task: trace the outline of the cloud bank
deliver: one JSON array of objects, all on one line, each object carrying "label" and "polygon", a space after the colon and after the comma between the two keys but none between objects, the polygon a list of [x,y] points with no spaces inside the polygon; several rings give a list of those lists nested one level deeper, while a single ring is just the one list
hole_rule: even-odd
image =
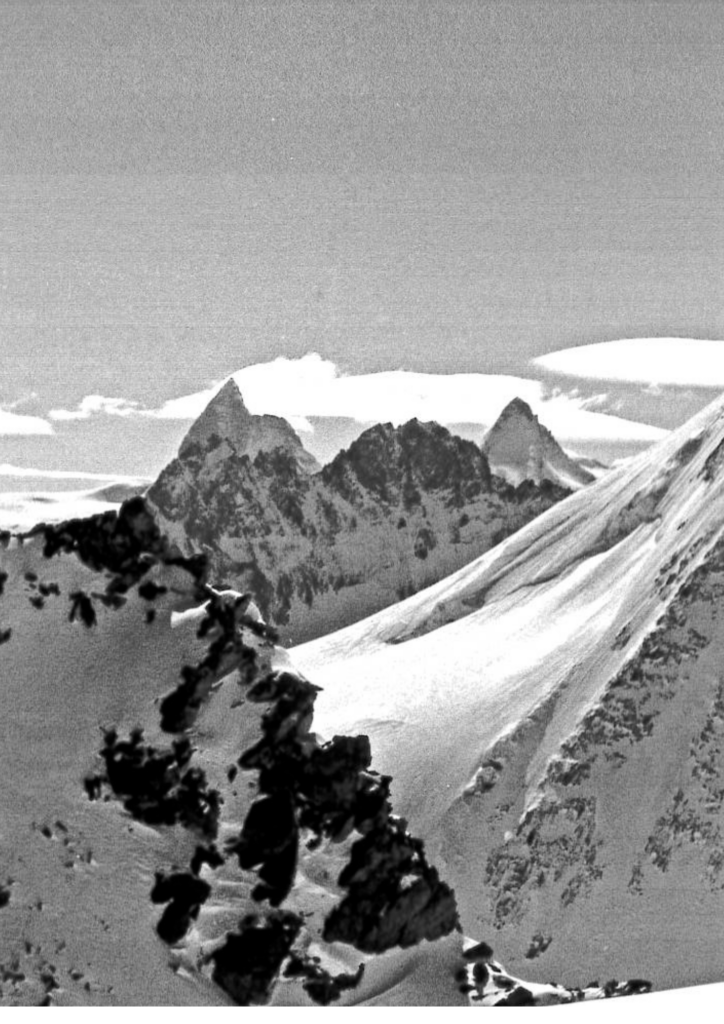
[{"label": "cloud bank", "polygon": [[[516,396],[526,401],[546,426],[563,441],[655,441],[666,433],[660,428],[595,411],[607,396],[581,397],[575,390],[567,393],[531,378],[478,373],[441,375],[399,370],[357,375],[342,373],[334,363],[313,352],[297,359],[281,357],[269,362],[248,366],[232,374],[251,413],[283,416],[299,431],[313,431],[312,418],[334,417],[347,418],[361,423],[382,422],[403,423],[415,417],[445,424],[479,424],[482,428],[491,426],[505,405]],[[93,395],[85,397],[76,410],[52,410],[50,414],[56,420],[86,419],[100,413],[122,416],[146,416],[167,420],[191,420],[197,417],[228,378],[204,390],[167,401],[159,409],[143,409],[130,400]]]},{"label": "cloud bank", "polygon": [[639,383],[653,387],[670,386],[724,389],[724,341],[677,338],[637,338],[599,343],[556,351],[533,359],[532,365],[561,375],[583,379],[627,383]]},{"label": "cloud bank", "polygon": [[17,414],[7,409],[0,409],[0,435],[17,435],[52,435],[54,431],[52,425],[46,420],[40,417]]}]

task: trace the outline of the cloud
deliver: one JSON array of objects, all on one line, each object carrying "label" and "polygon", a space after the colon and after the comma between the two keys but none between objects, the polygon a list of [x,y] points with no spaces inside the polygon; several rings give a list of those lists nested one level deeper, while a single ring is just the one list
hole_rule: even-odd
[{"label": "cloud", "polygon": [[84,397],[75,410],[51,409],[47,415],[52,419],[58,421],[68,421],[89,419],[93,414],[101,413],[125,417],[143,413],[138,402],[122,398],[112,398],[99,395],[89,395]]},{"label": "cloud", "polygon": [[113,482],[134,484],[151,482],[148,478],[106,473],[98,473],[83,471],[51,470],[20,466],[3,462],[0,466],[0,476],[56,479],[88,480],[99,481],[107,483]]},{"label": "cloud", "polygon": [[532,359],[532,365],[561,375],[596,380],[648,385],[651,394],[659,394],[661,386],[694,387],[724,389],[724,341],[676,338],[637,338],[599,343],[560,350]]},{"label": "cloud", "polygon": [[13,411],[23,406],[31,403],[37,400],[38,396],[37,392],[32,391],[25,394],[11,403],[6,405],[6,409]]},{"label": "cloud", "polygon": [[55,434],[52,425],[46,420],[40,417],[25,415],[21,415],[5,409],[0,409],[0,435],[50,435]]},{"label": "cloud", "polygon": [[[311,417],[344,417],[364,423],[381,422],[403,423],[415,417],[447,424],[468,423],[489,427],[512,398],[522,397],[561,440],[624,440],[652,442],[667,433],[659,428],[595,411],[595,406],[606,401],[606,395],[585,399],[575,391],[564,393],[532,378],[478,373],[460,374],[432,374],[399,370],[360,375],[342,374],[334,363],[312,352],[299,359],[278,358],[269,362],[246,367],[232,374],[251,413],[282,415],[298,429],[312,430]],[[152,415],[165,419],[192,419],[200,414],[225,381],[220,381],[211,388],[167,402]]]},{"label": "cloud", "polygon": [[[583,398],[576,389],[566,392],[531,378],[480,373],[436,374],[398,370],[367,374],[345,374],[332,362],[313,352],[297,359],[280,357],[266,363],[250,365],[232,374],[251,413],[283,416],[299,431],[313,432],[312,418],[346,418],[362,423],[389,422],[398,425],[414,418],[448,424],[477,424],[489,428],[507,403],[517,396],[526,401],[540,418],[562,441],[594,440],[652,442],[667,433],[659,428],[597,411],[607,400],[606,394]],[[158,409],[141,408],[138,402],[95,395],[86,396],[75,410],[53,410],[48,414],[55,420],[87,419],[93,415],[142,416],[158,419],[189,421],[197,418],[228,378],[202,390],[167,401]]]}]

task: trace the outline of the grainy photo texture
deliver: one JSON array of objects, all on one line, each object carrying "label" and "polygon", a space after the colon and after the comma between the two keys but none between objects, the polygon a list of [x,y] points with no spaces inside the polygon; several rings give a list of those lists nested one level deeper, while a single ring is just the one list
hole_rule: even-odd
[{"label": "grainy photo texture", "polygon": [[580,1003],[649,993],[724,981],[724,343],[724,4],[707,0],[0,0],[0,1007],[513,1007]]}]

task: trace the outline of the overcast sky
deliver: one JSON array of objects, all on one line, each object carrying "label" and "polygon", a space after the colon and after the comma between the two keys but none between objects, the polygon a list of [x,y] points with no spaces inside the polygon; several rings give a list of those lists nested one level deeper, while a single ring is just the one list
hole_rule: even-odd
[{"label": "overcast sky", "polygon": [[[130,472],[127,447],[144,435],[106,405],[84,418],[49,418],[50,410],[78,411],[89,394],[148,408],[200,392],[247,365],[314,352],[351,375],[390,370],[498,374],[537,379],[546,368],[531,359],[571,347],[630,337],[724,338],[724,5],[718,0],[539,0],[256,3],[178,0],[5,0],[0,3],[0,257],[0,428],[6,462],[95,470],[101,457],[120,471]],[[18,416],[41,419],[53,433],[6,436]],[[647,413],[656,405],[650,392],[639,407]],[[629,391],[624,414],[637,418]]]}]

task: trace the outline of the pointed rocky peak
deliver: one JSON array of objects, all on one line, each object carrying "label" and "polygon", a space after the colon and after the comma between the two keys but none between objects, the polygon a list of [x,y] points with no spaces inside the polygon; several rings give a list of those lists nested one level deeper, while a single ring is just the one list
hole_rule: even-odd
[{"label": "pointed rocky peak", "polygon": [[236,450],[244,448],[248,437],[251,417],[236,382],[231,377],[216,394],[193,424],[182,441],[179,451],[181,457],[198,448],[205,449],[216,446],[213,442],[216,438],[228,441]]},{"label": "pointed rocky peak", "polygon": [[249,412],[236,382],[233,378],[229,378],[188,431],[179,449],[179,459],[196,456],[205,459],[220,460],[233,454],[239,457],[246,455],[252,460],[260,453],[282,448],[293,456],[300,470],[306,473],[316,472],[320,468],[315,458],[305,450],[297,434],[288,422],[281,417],[270,415],[256,415]]},{"label": "pointed rocky peak", "polygon": [[506,422],[518,418],[537,423],[538,421],[530,406],[525,401],[519,397],[515,397],[507,404],[500,414],[497,423]]},{"label": "pointed rocky peak", "polygon": [[526,480],[539,484],[545,480],[573,490],[580,488],[594,479],[594,475],[567,455],[547,428],[542,425],[527,403],[517,396],[505,407],[485,438],[482,447],[493,473],[502,477],[516,487]]}]

